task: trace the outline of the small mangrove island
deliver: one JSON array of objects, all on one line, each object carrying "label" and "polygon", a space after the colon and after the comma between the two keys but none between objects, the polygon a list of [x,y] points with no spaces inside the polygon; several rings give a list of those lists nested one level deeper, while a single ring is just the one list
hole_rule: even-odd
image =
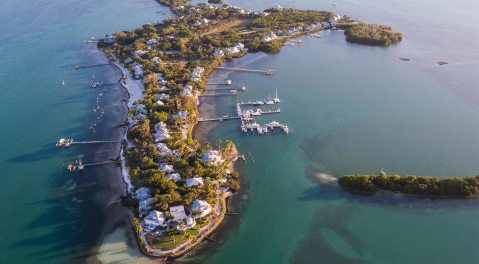
[{"label": "small mangrove island", "polygon": [[364,175],[359,174],[353,175],[345,175],[338,180],[340,186],[345,189],[354,192],[366,194],[373,194],[380,190],[391,191],[411,195],[426,196],[442,198],[476,198],[479,194],[479,176],[461,178],[453,177],[449,177],[441,179],[437,177],[427,176],[415,176],[411,175],[404,177],[397,175],[390,175],[383,173],[378,174]]},{"label": "small mangrove island", "polygon": [[358,23],[348,27],[345,31],[346,39],[348,42],[368,45],[381,46],[388,46],[396,43],[402,40],[402,33],[398,32],[394,32],[390,26],[379,25],[375,24]]},{"label": "small mangrove island", "polygon": [[[124,199],[124,204],[133,210],[132,224],[143,252],[151,256],[176,258],[192,249],[217,228],[222,221],[226,212],[226,198],[240,189],[238,175],[234,170],[233,164],[239,157],[234,143],[217,141],[214,147],[209,143],[201,143],[193,137],[193,129],[198,120],[198,96],[205,90],[207,78],[222,62],[254,52],[276,53],[289,39],[327,29],[333,29],[351,26],[352,20],[326,11],[288,9],[279,6],[259,12],[228,5],[188,4],[185,0],[157,0],[160,4],[168,6],[175,16],[156,24],[148,24],[132,31],[115,32],[98,43],[98,47],[124,72],[128,71],[136,82],[140,82],[144,90],[139,98],[130,99],[131,106],[128,121],[127,142],[123,145],[124,161],[123,169],[132,184],[131,195]],[[127,87],[128,76],[123,76],[121,83]]]}]

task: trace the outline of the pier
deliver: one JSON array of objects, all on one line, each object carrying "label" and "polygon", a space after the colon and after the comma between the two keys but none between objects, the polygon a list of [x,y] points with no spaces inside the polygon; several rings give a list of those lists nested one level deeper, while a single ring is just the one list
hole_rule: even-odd
[{"label": "pier", "polygon": [[219,96],[232,96],[237,95],[237,91],[235,90],[234,92],[226,93],[218,93],[206,94],[202,94],[197,97],[202,97]]},{"label": "pier", "polygon": [[117,162],[113,160],[100,162],[85,164],[81,161],[83,160],[77,160],[74,162],[69,162],[67,165],[67,171],[72,172],[76,172],[83,171],[85,167],[89,167],[93,166],[109,164],[111,164]]},{"label": "pier", "polygon": [[255,73],[259,73],[267,75],[271,75],[275,74],[276,71],[272,69],[262,70],[255,69],[239,68],[221,67],[220,67],[215,68],[219,70],[236,71],[246,72]]},{"label": "pier", "polygon": [[76,142],[72,139],[62,138],[60,138],[56,144],[56,147],[61,148],[68,148],[73,145],[76,144],[95,144],[112,143],[120,143],[120,141],[80,141]]}]

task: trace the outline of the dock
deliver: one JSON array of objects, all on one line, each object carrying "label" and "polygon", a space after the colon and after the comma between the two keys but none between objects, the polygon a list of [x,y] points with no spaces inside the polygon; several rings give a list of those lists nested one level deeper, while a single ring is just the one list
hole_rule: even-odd
[{"label": "dock", "polygon": [[259,73],[267,75],[271,75],[275,74],[276,71],[272,69],[263,70],[255,69],[240,68],[222,67],[217,67],[216,69],[220,70],[233,71],[237,71],[253,73]]},{"label": "dock", "polygon": [[72,139],[62,138],[60,138],[56,144],[56,147],[59,148],[68,148],[75,144],[95,144],[114,143],[120,143],[120,141],[79,141],[77,142]]},{"label": "dock", "polygon": [[113,160],[100,162],[85,164],[81,161],[83,160],[77,160],[74,162],[69,162],[67,165],[67,171],[72,172],[76,172],[83,171],[85,167],[89,167],[93,166],[109,164],[111,164],[117,162]]},{"label": "dock", "polygon": [[235,92],[225,93],[219,93],[203,94],[202,94],[197,97],[204,97],[219,96],[232,96],[237,95],[237,94],[236,90]]}]

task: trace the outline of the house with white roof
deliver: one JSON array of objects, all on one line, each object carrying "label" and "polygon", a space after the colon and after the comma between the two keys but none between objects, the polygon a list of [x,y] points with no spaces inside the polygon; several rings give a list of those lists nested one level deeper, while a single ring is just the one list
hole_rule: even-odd
[{"label": "house with white roof", "polygon": [[146,52],[148,51],[140,50],[135,50],[133,53],[134,56],[142,56],[148,53]]},{"label": "house with white roof", "polygon": [[162,143],[158,143],[156,144],[155,145],[155,146],[158,150],[161,156],[172,155],[173,155],[173,152],[168,148],[166,144]]},{"label": "house with white roof", "polygon": [[163,164],[159,165],[159,170],[165,171],[166,173],[170,173],[174,172],[174,169],[172,165],[168,164]]},{"label": "house with white roof", "polygon": [[183,89],[182,93],[187,96],[192,96],[193,94],[193,87],[189,85],[187,85],[183,87]]},{"label": "house with white roof", "polygon": [[196,223],[195,219],[191,218],[192,217],[188,217],[184,219],[185,221],[185,223],[182,223],[177,226],[177,230],[182,231],[184,231],[193,227],[197,224]]},{"label": "house with white roof", "polygon": [[168,224],[166,223],[167,219],[166,214],[163,212],[158,211],[156,210],[152,210],[154,211],[150,211],[148,215],[144,218],[145,225],[154,226],[156,227],[159,226],[165,227]]},{"label": "house with white roof", "polygon": [[[158,122],[154,127],[155,131],[154,135],[155,139],[155,143],[157,143],[163,141],[164,141],[170,138],[170,136],[169,132],[165,123],[161,122]],[[160,102],[163,104],[163,102],[159,101]]]},{"label": "house with white roof", "polygon": [[224,51],[220,49],[216,49],[213,53],[214,57],[215,56],[221,57],[225,55]]},{"label": "house with white roof", "polygon": [[270,31],[269,33],[261,38],[261,41],[265,42],[269,42],[278,38],[277,36],[274,32]]},{"label": "house with white roof", "polygon": [[173,218],[173,220],[178,222],[183,220],[187,218],[187,216],[185,212],[184,206],[183,205],[180,205],[176,206],[171,206],[169,210],[170,210],[170,213]]},{"label": "house with white roof", "polygon": [[186,186],[189,187],[195,187],[197,186],[202,187],[204,184],[203,179],[199,177],[194,177],[196,178],[190,178],[186,180]]},{"label": "house with white roof", "polygon": [[181,178],[181,177],[179,173],[169,173],[171,174],[167,174],[166,177],[168,180],[172,180],[172,181],[176,182],[182,179]]},{"label": "house with white roof", "polygon": [[161,59],[158,57],[156,56],[152,58],[152,61],[157,64],[161,62]]},{"label": "house with white roof", "polygon": [[188,116],[188,112],[186,111],[182,111],[178,112],[179,113],[173,115],[174,120],[175,119],[180,118],[187,118]]},{"label": "house with white roof", "polygon": [[146,115],[148,114],[148,112],[146,108],[143,104],[138,104],[133,106],[134,108],[134,114],[137,115],[141,114]]},{"label": "house with white roof", "polygon": [[134,77],[138,79],[143,77],[144,72],[143,70],[143,66],[140,64],[136,62],[135,61],[132,65],[132,69],[134,74]]},{"label": "house with white roof", "polygon": [[139,200],[144,200],[148,198],[151,198],[151,193],[149,188],[145,187],[142,187],[135,191],[135,198],[137,198]]},{"label": "house with white roof", "polygon": [[202,79],[200,79],[204,71],[204,68],[202,67],[195,67],[192,72],[190,76],[191,76],[191,80],[194,81],[199,81]]},{"label": "house with white roof", "polygon": [[190,210],[195,217],[196,218],[200,218],[205,216],[211,213],[212,209],[212,208],[206,201],[195,199],[197,200],[194,200],[190,208]]},{"label": "house with white roof", "polygon": [[216,150],[209,150],[205,153],[200,155],[200,156],[204,163],[205,163],[208,165],[217,165],[223,162],[223,160],[220,152]]}]

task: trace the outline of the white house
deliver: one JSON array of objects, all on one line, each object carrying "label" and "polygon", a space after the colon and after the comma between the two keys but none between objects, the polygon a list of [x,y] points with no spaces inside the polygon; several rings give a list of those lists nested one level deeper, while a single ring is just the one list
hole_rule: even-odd
[{"label": "white house", "polygon": [[[165,123],[161,122],[158,122],[154,127],[155,131],[154,135],[155,139],[155,143],[159,142],[164,141],[170,138],[170,136],[169,132]],[[163,104],[163,102],[159,101],[160,102]]]},{"label": "white house", "polygon": [[135,61],[132,65],[132,69],[135,77],[136,78],[138,79],[143,77],[143,66],[140,64],[136,62]]},{"label": "white house", "polygon": [[264,42],[269,42],[278,38],[276,34],[272,31],[271,31],[266,35],[261,38],[261,40]]},{"label": "white house", "polygon": [[177,226],[177,230],[182,231],[184,231],[193,227],[196,225],[196,221],[192,218],[190,217],[188,217],[183,220],[185,220],[185,224],[182,224]]},{"label": "white house", "polygon": [[200,218],[205,216],[211,213],[212,209],[212,208],[206,201],[195,199],[197,200],[194,200],[190,208],[190,210],[193,214],[197,214],[195,216],[195,218]]},{"label": "white house", "polygon": [[245,44],[239,43],[234,43],[236,44],[232,47],[226,48],[226,50],[225,50],[227,54],[231,54],[238,53],[242,51],[245,51],[246,49],[244,45]]},{"label": "white house", "polygon": [[224,161],[223,160],[220,152],[216,150],[208,150],[208,151],[200,156],[205,163],[209,165],[217,165]]},{"label": "white house", "polygon": [[174,169],[172,165],[166,164],[162,164],[159,166],[159,170],[165,171],[166,173],[170,173],[174,172]]},{"label": "white house", "polygon": [[166,222],[167,218],[165,213],[155,210],[151,211],[150,211],[148,215],[144,218],[145,225],[155,226],[166,226]]},{"label": "white house", "polygon": [[146,52],[148,51],[140,50],[135,50],[133,53],[134,56],[142,56],[148,53]]},{"label": "white house", "polygon": [[173,206],[169,209],[174,221],[178,221],[177,222],[187,218],[187,216],[185,212],[183,204],[178,206]]},{"label": "white house", "polygon": [[182,111],[178,112],[179,113],[173,115],[174,120],[175,119],[180,118],[187,118],[188,116],[188,112],[186,111]]},{"label": "white house", "polygon": [[135,197],[139,200],[144,200],[148,198],[151,198],[151,194],[150,189],[145,187],[142,187],[135,191]]},{"label": "white house", "polygon": [[189,187],[200,186],[200,187],[204,185],[203,179],[199,177],[194,177],[196,178],[190,178],[186,180],[186,186]]},{"label": "white house", "polygon": [[152,58],[152,61],[157,64],[161,62],[161,59],[158,57],[156,56]]},{"label": "white house", "polygon": [[182,93],[187,96],[192,96],[193,94],[193,87],[189,85],[187,85],[183,87],[183,89]]},{"label": "white house", "polygon": [[205,25],[209,23],[209,20],[205,18],[204,17],[201,21],[201,23]]},{"label": "white house", "polygon": [[224,51],[220,49],[216,49],[213,53],[214,56],[217,56],[221,57],[225,55]]},{"label": "white house", "polygon": [[199,81],[202,79],[200,79],[202,75],[203,71],[204,73],[204,68],[202,67],[195,67],[192,72],[190,76],[191,76],[191,80],[194,81]]},{"label": "white house", "polygon": [[181,178],[181,177],[179,173],[171,173],[167,175],[166,174],[166,178],[169,180],[173,180],[172,181],[176,182],[182,179]]},{"label": "white house", "polygon": [[168,148],[166,144],[162,143],[158,143],[155,145],[159,152],[161,156],[171,155],[174,153],[171,151],[172,150]]}]

